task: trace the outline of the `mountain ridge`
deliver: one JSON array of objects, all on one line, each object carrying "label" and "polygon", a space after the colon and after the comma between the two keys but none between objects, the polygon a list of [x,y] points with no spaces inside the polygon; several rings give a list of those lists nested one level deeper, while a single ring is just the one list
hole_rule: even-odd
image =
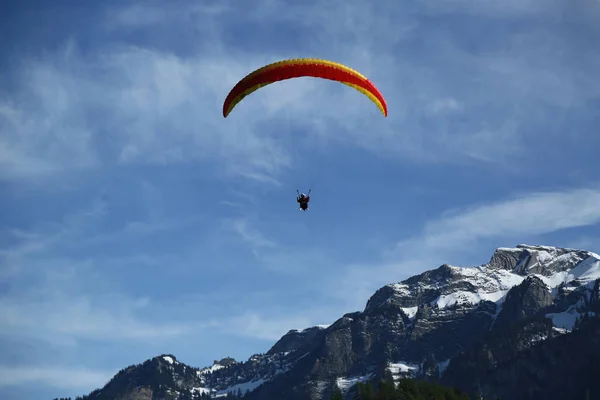
[{"label": "mountain ridge", "polygon": [[[121,371],[106,386],[91,393],[86,399],[104,400],[114,385],[122,387],[119,399],[172,399],[219,398],[232,394],[250,400],[267,400],[284,397],[290,400],[328,398],[337,387],[348,397],[355,383],[386,377],[396,380],[407,377],[440,381],[463,388],[473,394],[483,390],[487,396],[514,393],[495,386],[493,376],[511,363],[519,366],[519,359],[540,346],[549,346],[555,339],[572,333],[585,320],[595,320],[600,276],[600,255],[584,250],[549,246],[520,244],[513,248],[498,247],[487,263],[474,267],[462,267],[445,264],[398,282],[382,286],[369,298],[363,310],[345,314],[330,325],[289,330],[265,354],[256,354],[243,362],[225,358],[202,369],[181,365],[173,355],[160,355],[136,367],[144,369],[153,383],[136,381],[136,389],[119,383],[122,377],[132,373],[132,367]],[[477,385],[464,377],[477,375]],[[589,323],[585,329],[596,329]],[[480,381],[487,382],[481,390]]]}]

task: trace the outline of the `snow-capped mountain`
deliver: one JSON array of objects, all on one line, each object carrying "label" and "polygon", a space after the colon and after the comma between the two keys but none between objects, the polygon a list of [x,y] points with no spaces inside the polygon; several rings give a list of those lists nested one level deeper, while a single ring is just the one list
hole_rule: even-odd
[{"label": "snow-capped mountain", "polygon": [[[584,346],[589,355],[579,354],[582,360],[600,354],[600,331],[599,310],[600,255],[587,251],[543,246],[518,245],[514,248],[498,248],[487,264],[470,268],[445,265],[380,289],[368,300],[364,311],[346,314],[329,326],[312,327],[302,331],[292,330],[282,337],[267,353],[255,355],[245,362],[225,359],[201,370],[180,363],[171,355],[160,356],[119,372],[105,387],[90,394],[89,399],[187,399],[224,397],[229,393],[249,400],[296,399],[328,399],[336,386],[349,397],[354,383],[381,378],[412,377],[435,380],[495,398],[571,398],[573,388],[560,390],[544,382],[553,379],[555,364],[545,364],[533,359],[577,339],[574,348]],[[522,392],[523,378],[513,376],[518,368],[540,376],[527,381],[527,393]],[[574,374],[587,363],[582,361],[561,375]]]}]

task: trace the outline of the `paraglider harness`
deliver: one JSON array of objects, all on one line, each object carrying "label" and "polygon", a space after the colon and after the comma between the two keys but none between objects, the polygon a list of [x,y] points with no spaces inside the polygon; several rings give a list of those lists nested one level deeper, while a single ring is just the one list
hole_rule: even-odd
[{"label": "paraglider harness", "polygon": [[308,204],[310,200],[310,197],[311,189],[310,189],[307,195],[304,197],[301,196],[298,190],[297,189],[298,198],[297,196],[297,201],[300,205],[300,209],[304,211],[307,211],[308,209]]}]

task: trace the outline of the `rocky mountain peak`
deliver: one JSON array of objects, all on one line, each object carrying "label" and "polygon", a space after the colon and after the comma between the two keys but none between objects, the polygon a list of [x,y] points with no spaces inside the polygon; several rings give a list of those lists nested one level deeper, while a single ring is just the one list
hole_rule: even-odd
[{"label": "rocky mountain peak", "polygon": [[489,263],[474,267],[465,268],[445,264],[433,270],[427,271],[398,283],[386,285],[378,290],[368,301],[364,311],[368,314],[382,312],[386,309],[399,309],[409,317],[413,317],[421,306],[431,306],[439,308],[460,304],[465,305],[475,305],[483,301],[497,302],[503,300],[510,289],[520,284],[529,276],[535,276],[542,280],[548,288],[554,288],[560,284],[573,279],[570,271],[587,259],[600,261],[600,256],[581,250],[544,246],[536,246],[521,244],[513,248],[497,248]]},{"label": "rocky mountain peak", "polygon": [[154,361],[162,364],[163,363],[170,365],[177,364],[179,363],[174,355],[170,354],[162,354],[158,356],[157,356],[152,359]]},{"label": "rocky mountain peak", "polygon": [[300,330],[294,329],[289,331],[275,343],[267,353],[268,354],[287,353],[295,351],[300,349],[308,343],[314,341],[316,337],[322,334],[323,330],[328,327],[324,325],[319,325]]},{"label": "rocky mountain peak", "polygon": [[408,285],[420,284],[424,284],[429,285],[439,283],[451,279],[456,276],[456,268],[448,264],[444,264],[437,268],[437,269],[426,271],[418,275],[409,278],[401,282]]},{"label": "rocky mountain peak", "polygon": [[497,248],[486,267],[490,269],[501,269],[511,271],[522,276],[526,276],[533,273],[548,276],[561,271],[566,271],[572,268],[581,261],[589,257],[591,253],[581,250],[548,246],[519,244],[514,248]]},{"label": "rocky mountain peak", "polygon": [[228,367],[230,366],[238,363],[235,359],[230,357],[227,357],[220,360],[214,360],[213,362],[213,366],[217,366]]}]

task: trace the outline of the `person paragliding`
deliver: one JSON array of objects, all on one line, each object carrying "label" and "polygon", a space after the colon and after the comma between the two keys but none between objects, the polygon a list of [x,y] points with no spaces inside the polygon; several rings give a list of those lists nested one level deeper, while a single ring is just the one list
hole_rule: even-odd
[{"label": "person paragliding", "polygon": [[[374,84],[366,77],[357,71],[345,65],[328,60],[309,58],[297,58],[293,59],[283,60],[266,65],[253,71],[236,83],[227,95],[223,103],[222,110],[222,116],[226,119],[237,105],[251,94],[258,90],[276,82],[303,77],[310,77],[334,81],[338,82],[352,88],[368,97],[386,118],[388,114],[388,109],[386,101],[382,94]],[[310,198],[310,191],[306,194],[297,192],[297,201],[302,211],[307,211]]]},{"label": "person paragliding", "polygon": [[303,193],[301,194],[297,191],[298,194],[297,199],[298,204],[299,202],[300,208],[301,210],[306,211],[308,210],[308,204],[310,200],[310,194],[311,190],[309,190],[308,195],[307,195]]}]

